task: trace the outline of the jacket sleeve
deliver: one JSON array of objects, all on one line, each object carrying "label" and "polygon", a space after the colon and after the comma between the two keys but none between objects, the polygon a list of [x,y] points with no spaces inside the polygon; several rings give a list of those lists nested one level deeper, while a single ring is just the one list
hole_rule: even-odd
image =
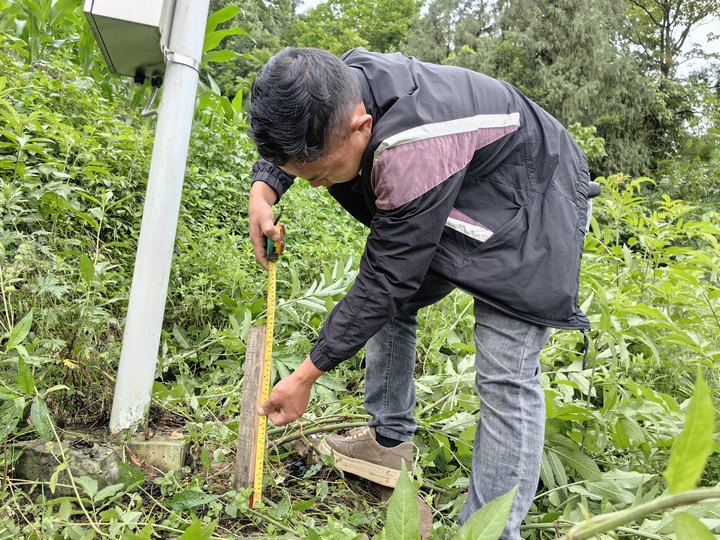
[{"label": "jacket sleeve", "polygon": [[283,194],[290,188],[294,181],[295,177],[288,175],[273,164],[261,158],[257,162],[253,164],[252,171],[252,180],[251,184],[260,181],[270,185],[277,193],[279,201]]},{"label": "jacket sleeve", "polygon": [[365,344],[418,290],[427,272],[441,238],[444,226],[457,196],[464,174],[464,169],[412,201],[391,210],[378,211],[372,221],[370,234],[360,263],[359,274],[347,295],[337,304],[328,317],[310,354],[310,358],[318,369],[328,371],[358,352]]}]

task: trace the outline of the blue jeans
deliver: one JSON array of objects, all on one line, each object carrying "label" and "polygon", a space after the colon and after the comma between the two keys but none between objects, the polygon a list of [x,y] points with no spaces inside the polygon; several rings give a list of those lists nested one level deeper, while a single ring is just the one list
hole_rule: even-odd
[{"label": "blue jeans", "polygon": [[[518,489],[503,539],[520,539],[519,527],[530,507],[537,488],[544,437],[545,411],[544,397],[539,380],[539,355],[549,338],[550,330],[506,315],[476,300],[474,304],[476,353],[476,386],[481,402],[477,431],[474,443],[472,466],[468,495],[458,518],[462,524],[479,508],[518,485]],[[436,276],[428,275],[415,296],[366,344],[366,387],[365,408],[372,418],[370,423],[381,435],[404,441],[411,440],[417,425],[412,415],[415,405],[414,374],[416,351],[417,312],[421,308],[437,302],[451,292],[454,287]]]}]

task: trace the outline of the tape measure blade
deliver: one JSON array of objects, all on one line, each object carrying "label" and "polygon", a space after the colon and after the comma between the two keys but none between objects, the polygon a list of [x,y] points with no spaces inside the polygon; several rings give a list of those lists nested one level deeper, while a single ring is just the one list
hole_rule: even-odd
[{"label": "tape measure blade", "polygon": [[[269,396],[273,339],[276,296],[276,261],[269,261],[268,274],[267,319],[263,360],[262,381],[260,395],[260,403],[265,402]],[[255,458],[254,492],[251,501],[251,507],[261,500],[262,494],[262,485],[267,427],[267,416],[258,416],[257,436]]]}]

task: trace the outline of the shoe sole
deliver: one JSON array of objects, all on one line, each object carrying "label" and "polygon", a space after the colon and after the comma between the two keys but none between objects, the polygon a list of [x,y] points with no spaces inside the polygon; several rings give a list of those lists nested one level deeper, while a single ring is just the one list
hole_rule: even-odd
[{"label": "shoe sole", "polygon": [[316,446],[318,452],[323,455],[329,455],[333,457],[335,461],[335,466],[339,469],[356,475],[381,485],[392,488],[396,487],[401,471],[340,454],[330,447],[324,439]]}]

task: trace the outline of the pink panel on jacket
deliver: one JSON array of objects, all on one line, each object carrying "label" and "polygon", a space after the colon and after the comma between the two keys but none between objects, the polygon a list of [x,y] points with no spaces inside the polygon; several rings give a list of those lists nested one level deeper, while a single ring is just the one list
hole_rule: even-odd
[{"label": "pink panel on jacket", "polygon": [[376,198],[376,207],[381,210],[391,210],[411,201],[435,187],[465,167],[470,161],[477,150],[518,129],[516,125],[496,128],[483,128],[473,131],[423,139],[388,148],[383,151],[373,167],[372,174],[372,185]]}]

